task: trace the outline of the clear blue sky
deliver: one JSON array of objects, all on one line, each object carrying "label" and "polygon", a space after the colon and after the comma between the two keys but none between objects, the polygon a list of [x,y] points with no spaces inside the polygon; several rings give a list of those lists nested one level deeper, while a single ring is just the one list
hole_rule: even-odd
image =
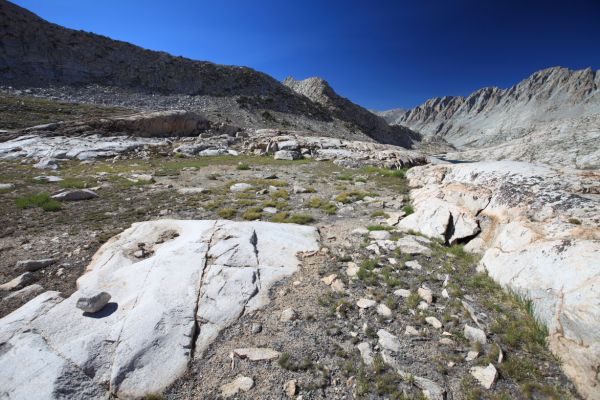
[{"label": "clear blue sky", "polygon": [[432,97],[444,95],[464,95],[483,86],[508,87],[539,69],[559,65],[577,69],[588,67],[600,69],[600,1],[474,0],[353,1],[231,0],[196,1],[190,0],[14,0],[18,4],[55,23],[71,28],[94,32],[141,46],[191,58],[225,64],[244,65],[267,73],[280,80],[289,75],[299,78],[319,76],[329,81],[337,92],[368,108],[383,109],[414,106]]}]

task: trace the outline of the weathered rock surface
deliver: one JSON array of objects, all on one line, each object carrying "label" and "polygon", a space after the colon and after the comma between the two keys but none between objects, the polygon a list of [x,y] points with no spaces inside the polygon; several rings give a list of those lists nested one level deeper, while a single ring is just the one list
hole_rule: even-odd
[{"label": "weathered rock surface", "polygon": [[[532,299],[536,314],[549,328],[550,349],[564,361],[564,370],[586,398],[600,397],[600,383],[594,369],[600,359],[600,295],[597,288],[600,284],[600,225],[600,175],[591,171],[582,172],[555,169],[519,162],[503,161],[450,165],[438,165],[413,168],[408,173],[411,185],[419,188],[410,192],[416,212],[400,222],[419,230],[420,216],[444,213],[451,209],[459,209],[464,220],[476,221],[482,231],[477,235],[478,244],[474,248],[484,253],[479,267],[486,270],[493,279],[505,286]],[[451,221],[440,218],[423,225],[423,233],[455,232]]]},{"label": "weathered rock surface", "polygon": [[[192,356],[199,357],[220,331],[244,314],[260,307],[268,301],[268,289],[277,280],[294,273],[300,264],[296,252],[317,250],[319,237],[314,227],[254,222],[161,220],[138,223],[106,243],[95,255],[85,274],[78,279],[78,291],[65,300],[55,292],[45,292],[0,320],[0,340],[6,350],[0,356],[0,380],[4,392],[11,398],[55,398],[57,392],[71,398],[107,398],[110,393],[123,397],[139,397],[162,390],[185,372]],[[110,291],[113,300],[93,316],[85,315],[74,305],[82,295],[104,290]],[[153,251],[150,256],[141,260],[133,256],[140,242]],[[166,231],[179,233],[164,240],[160,234]],[[259,353],[250,349],[243,354],[252,359]],[[271,350],[267,358],[277,357],[278,353]],[[23,367],[13,368],[17,363]]]}]

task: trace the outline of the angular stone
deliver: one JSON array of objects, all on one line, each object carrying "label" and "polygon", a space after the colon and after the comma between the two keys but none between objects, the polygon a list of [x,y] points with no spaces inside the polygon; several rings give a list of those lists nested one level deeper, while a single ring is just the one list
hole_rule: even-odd
[{"label": "angular stone", "polygon": [[251,361],[259,361],[277,359],[280,355],[280,353],[272,349],[268,348],[239,348],[234,350],[235,355],[241,358],[246,358]]},{"label": "angular stone", "polygon": [[433,253],[430,248],[426,247],[426,242],[419,237],[412,235],[407,235],[398,240],[396,243],[401,252],[401,253],[409,255],[424,255],[429,256]]},{"label": "angular stone", "polygon": [[279,160],[296,160],[301,158],[301,154],[300,153],[296,151],[284,150],[280,150],[274,153],[274,159]]},{"label": "angular stone", "polygon": [[228,398],[234,396],[240,392],[245,392],[249,390],[254,386],[254,382],[252,378],[244,376],[238,376],[231,382],[227,384],[221,386],[221,394],[224,398]]},{"label": "angular stone", "polygon": [[374,240],[388,240],[391,236],[390,232],[389,232],[385,230],[377,230],[375,231],[370,231],[369,234],[369,238],[373,239]]},{"label": "angular stone", "polygon": [[378,303],[374,300],[364,298],[360,298],[356,303],[359,308],[364,309],[372,307],[376,305]]},{"label": "angular stone", "polygon": [[406,298],[407,298],[411,295],[411,291],[406,289],[398,289],[393,292],[395,296]]},{"label": "angular stone", "polygon": [[418,336],[419,334],[418,330],[412,326],[411,325],[407,325],[405,329],[405,330],[404,334],[410,336]]},{"label": "angular stone", "polygon": [[414,270],[421,270],[422,268],[422,267],[419,262],[415,260],[410,260],[412,261],[407,261],[405,264],[405,266]]},{"label": "angular stone", "polygon": [[101,292],[89,297],[81,297],[77,300],[76,307],[88,313],[95,313],[101,310],[110,301],[111,297],[110,293],[105,292]]},{"label": "angular stone", "polygon": [[436,318],[432,316],[430,316],[425,318],[425,321],[430,325],[436,329],[441,329],[442,327],[442,323]]},{"label": "angular stone", "polygon": [[365,364],[369,366],[372,366],[374,361],[371,346],[368,342],[362,342],[357,345],[357,347]]},{"label": "angular stone", "polygon": [[421,288],[418,288],[417,292],[420,298],[427,302],[430,305],[433,301],[433,293],[430,289],[423,287],[419,287]]},{"label": "angular stone", "polygon": [[379,336],[378,342],[382,348],[395,352],[400,351],[401,345],[399,339],[394,335],[385,330],[381,329],[377,332],[378,338]]},{"label": "angular stone", "polygon": [[392,316],[392,310],[384,304],[378,304],[376,311],[379,315],[385,318],[391,318]]},{"label": "angular stone", "polygon": [[487,343],[487,339],[486,335],[484,331],[478,328],[472,327],[467,324],[466,324],[464,328],[464,334],[465,338],[472,342],[476,342],[481,344],[484,345]]},{"label": "angular stone", "polygon": [[495,367],[490,363],[487,367],[483,367],[477,366],[471,368],[470,371],[471,375],[486,389],[491,389],[496,381],[497,375],[497,371]]},{"label": "angular stone", "polygon": [[292,398],[296,395],[297,391],[297,381],[294,379],[288,381],[284,384],[283,389],[286,394],[289,398]]}]

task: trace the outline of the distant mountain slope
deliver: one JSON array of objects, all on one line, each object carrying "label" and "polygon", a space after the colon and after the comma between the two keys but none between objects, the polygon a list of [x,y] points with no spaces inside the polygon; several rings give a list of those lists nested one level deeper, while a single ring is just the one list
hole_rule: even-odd
[{"label": "distant mountain slope", "polygon": [[196,61],[142,48],[95,34],[68,29],[48,22],[28,11],[5,0],[0,0],[0,85],[22,88],[49,88],[46,92],[37,90],[29,91],[38,96],[47,96],[63,100],[92,103],[100,101],[105,105],[116,105],[147,110],[187,108],[204,112],[210,119],[249,128],[277,128],[303,130],[351,139],[373,140],[410,147],[412,141],[410,131],[402,128],[391,128],[385,123],[376,123],[365,116],[366,110],[349,102],[357,113],[333,112],[310,98],[297,93],[268,75],[245,67],[219,65],[204,61]]},{"label": "distant mountain slope", "polygon": [[337,118],[348,121],[353,120],[359,129],[379,141],[388,142],[393,137],[407,137],[407,142],[401,145],[409,146],[412,141],[409,139],[420,140],[420,135],[402,126],[391,126],[381,117],[353,103],[347,99],[338,95],[325,80],[317,77],[312,77],[302,80],[296,80],[289,76],[283,83],[292,89],[296,92],[305,96],[314,102],[323,106]]},{"label": "distant mountain slope", "polygon": [[523,137],[533,130],[542,128],[546,124],[554,124],[562,119],[588,116],[600,112],[600,74],[590,68],[576,71],[558,67],[553,67],[539,71],[517,84],[507,89],[489,87],[478,90],[467,97],[451,96],[430,99],[425,103],[387,121],[407,126],[425,135],[434,135],[441,136],[456,147],[479,147],[499,144],[515,138]]}]

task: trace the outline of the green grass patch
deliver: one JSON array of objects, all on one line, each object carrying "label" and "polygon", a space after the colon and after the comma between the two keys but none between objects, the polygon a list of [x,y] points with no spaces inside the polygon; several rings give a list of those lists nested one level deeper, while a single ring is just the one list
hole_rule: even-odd
[{"label": "green grass patch", "polygon": [[367,226],[367,228],[368,231],[391,231],[395,228],[389,226],[379,225],[371,225]]},{"label": "green grass patch", "polygon": [[237,170],[250,170],[250,166],[248,164],[240,162],[240,163],[237,164],[236,169]]},{"label": "green grass patch", "polygon": [[249,221],[254,220],[260,219],[262,216],[262,209],[260,208],[252,208],[247,210],[242,214],[242,218]]},{"label": "green grass patch", "polygon": [[237,213],[237,212],[235,209],[231,208],[222,208],[216,213],[220,216],[219,217],[226,219],[230,219],[234,217]]},{"label": "green grass patch", "polygon": [[61,203],[56,200],[52,199],[48,193],[39,193],[15,199],[16,206],[22,209],[36,208],[37,207],[41,208],[45,211],[58,211],[62,208]]},{"label": "green grass patch", "polygon": [[270,220],[271,222],[286,223],[302,224],[306,224],[310,223],[314,221],[314,217],[308,214],[291,214],[287,212],[280,212],[273,215]]}]

